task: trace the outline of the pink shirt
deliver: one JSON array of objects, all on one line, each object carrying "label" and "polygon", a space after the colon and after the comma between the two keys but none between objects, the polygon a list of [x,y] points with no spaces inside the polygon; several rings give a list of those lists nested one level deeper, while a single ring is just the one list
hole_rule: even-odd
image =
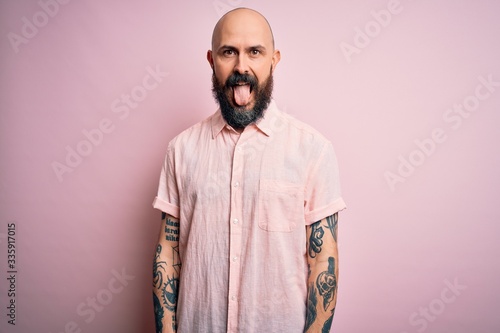
[{"label": "pink shirt", "polygon": [[184,131],[170,142],[161,174],[157,198],[153,202],[154,207],[180,219],[179,254],[182,262],[177,310],[178,332],[303,332],[306,309],[306,282],[307,274],[305,226],[346,208],[340,193],[337,162],[331,143],[309,126],[278,110],[273,100],[262,119],[255,125],[248,125],[240,135],[226,124],[219,111],[203,121]]}]

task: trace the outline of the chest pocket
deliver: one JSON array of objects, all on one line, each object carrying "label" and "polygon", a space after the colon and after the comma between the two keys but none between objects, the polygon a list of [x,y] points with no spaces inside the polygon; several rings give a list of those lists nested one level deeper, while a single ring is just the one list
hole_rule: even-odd
[{"label": "chest pocket", "polygon": [[304,225],[304,196],[302,187],[293,183],[277,180],[261,179],[259,187],[259,206],[258,210],[259,216],[259,227],[264,230],[274,232],[291,232],[300,225]]}]

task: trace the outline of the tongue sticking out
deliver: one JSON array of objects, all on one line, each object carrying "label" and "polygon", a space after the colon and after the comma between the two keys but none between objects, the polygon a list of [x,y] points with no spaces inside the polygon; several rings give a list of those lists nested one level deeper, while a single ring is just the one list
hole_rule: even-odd
[{"label": "tongue sticking out", "polygon": [[249,103],[250,95],[250,87],[249,83],[244,85],[238,85],[233,88],[234,92],[234,99],[236,103],[239,106],[244,106],[248,104]]}]

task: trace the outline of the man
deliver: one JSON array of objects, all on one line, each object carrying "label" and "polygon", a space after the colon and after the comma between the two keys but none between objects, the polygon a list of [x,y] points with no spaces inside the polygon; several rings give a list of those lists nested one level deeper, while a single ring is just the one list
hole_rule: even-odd
[{"label": "man", "polygon": [[154,265],[153,293],[157,332],[328,332],[332,322],[337,296],[338,259],[337,246],[337,212],[346,208],[340,194],[336,159],[330,142],[312,128],[279,111],[272,99],[273,73],[280,59],[280,52],[275,49],[272,31],[266,19],[256,11],[240,8],[225,14],[215,26],[212,39],[212,49],[207,52],[207,59],[213,71],[213,94],[220,107],[215,114],[181,133],[169,143],[154,207],[163,211],[162,222]]}]

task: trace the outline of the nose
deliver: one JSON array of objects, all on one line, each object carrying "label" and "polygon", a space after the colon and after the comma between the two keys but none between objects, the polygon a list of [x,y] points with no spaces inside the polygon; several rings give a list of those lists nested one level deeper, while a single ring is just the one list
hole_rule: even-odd
[{"label": "nose", "polygon": [[234,68],[234,71],[239,73],[242,74],[248,74],[249,72],[248,61],[245,55],[243,54],[239,54],[238,58],[237,56],[237,61]]}]

